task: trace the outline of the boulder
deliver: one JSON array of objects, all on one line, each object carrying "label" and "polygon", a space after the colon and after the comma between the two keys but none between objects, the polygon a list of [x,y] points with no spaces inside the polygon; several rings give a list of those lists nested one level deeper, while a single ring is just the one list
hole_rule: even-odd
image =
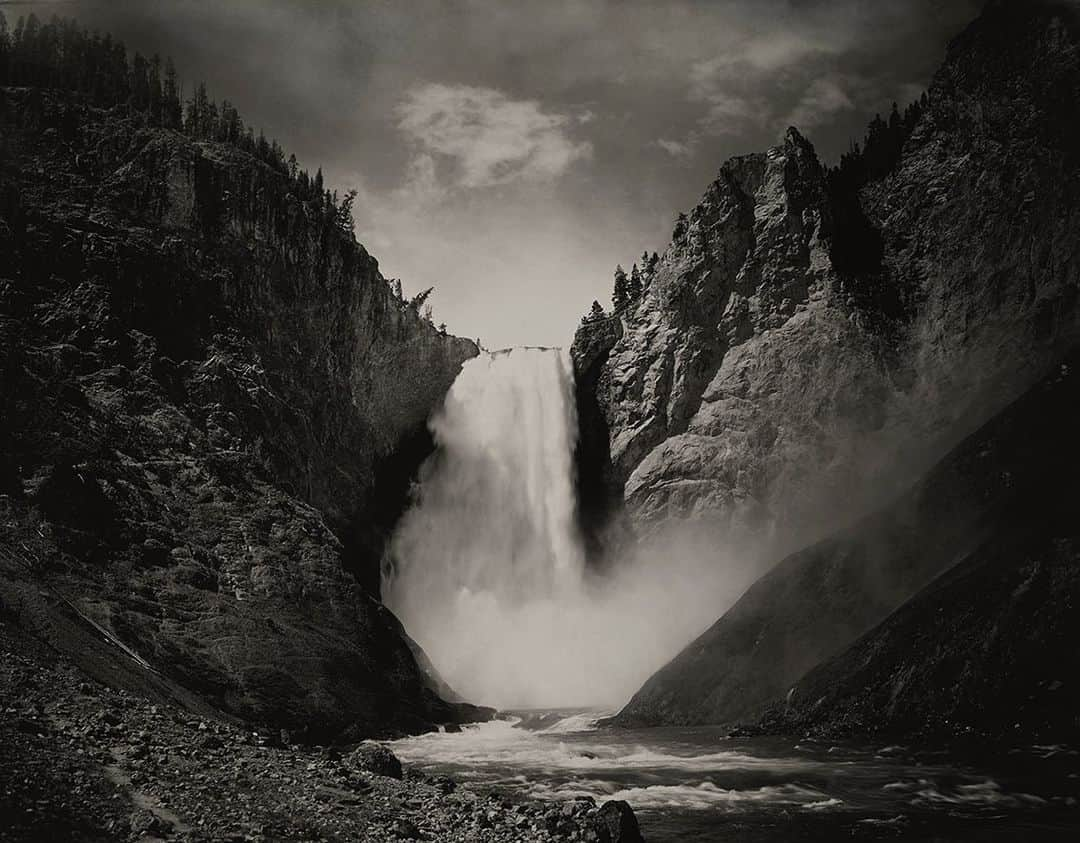
[{"label": "boulder", "polygon": [[366,742],[358,746],[345,760],[356,768],[377,775],[402,780],[403,772],[401,763],[394,753],[382,744],[371,742]]},{"label": "boulder", "polygon": [[611,800],[602,805],[593,820],[593,825],[599,843],[644,843],[644,838],[641,833],[636,816],[627,802],[620,800]]}]

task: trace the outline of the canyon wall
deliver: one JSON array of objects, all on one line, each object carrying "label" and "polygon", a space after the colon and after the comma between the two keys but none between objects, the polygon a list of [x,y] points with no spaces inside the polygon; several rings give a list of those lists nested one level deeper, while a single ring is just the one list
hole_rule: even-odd
[{"label": "canyon wall", "polygon": [[[575,361],[594,387],[582,400],[608,432],[607,449],[586,448],[578,464],[602,463],[607,488],[642,535],[703,522],[714,530],[717,561],[741,545],[774,560],[800,547],[757,581],[712,627],[649,680],[616,718],[623,724],[726,723],[756,719],[772,699],[769,729],[870,730],[884,700],[927,696],[906,721],[900,702],[880,718],[880,728],[909,733],[936,706],[956,715],[951,726],[1000,733],[1011,707],[978,702],[984,692],[1013,702],[1054,684],[1076,594],[1070,521],[1077,514],[1065,490],[1075,458],[1067,436],[1038,413],[1056,414],[1075,425],[1069,381],[1051,402],[1025,398],[1024,412],[1002,410],[1068,359],[1080,339],[1077,301],[1080,284],[1080,53],[1075,5],[998,0],[952,42],[923,109],[894,164],[850,197],[838,196],[808,142],[793,130],[770,152],[732,159],[675,233],[643,295],[610,323],[583,323],[575,342]],[[1025,734],[1067,733],[1069,721],[1042,704],[1023,707]],[[930,618],[956,598],[965,629],[992,632],[997,651],[979,647],[975,634]],[[1041,650],[1051,655],[1005,677],[995,657]],[[1009,435],[964,440],[991,418]],[[1009,589],[1028,582],[1041,601],[1008,600]],[[965,596],[984,575],[991,594]],[[1015,644],[995,632],[999,616],[1016,637]],[[956,682],[935,684],[964,663]],[[956,706],[944,699],[942,687],[957,691]],[[1036,619],[1038,604],[1054,615]]]},{"label": "canyon wall", "polygon": [[127,647],[157,672],[225,711],[312,737],[417,728],[458,715],[432,693],[398,621],[378,603],[378,567],[384,541],[405,504],[410,478],[432,445],[424,424],[476,345],[437,330],[391,291],[376,262],[318,202],[298,199],[288,178],[231,144],[196,141],[176,131],[145,126],[145,118],[122,107],[98,110],[76,96],[30,87],[0,90],[3,154],[0,176],[0,411],[0,488],[5,546],[3,610],[49,637],[49,615],[59,599]]},{"label": "canyon wall", "polygon": [[953,43],[930,88],[928,103],[891,172],[860,190],[853,213],[830,197],[825,175],[810,143],[793,129],[770,151],[728,160],[697,206],[679,222],[642,296],[610,321],[582,325],[573,344],[578,373],[590,386],[581,414],[606,435],[606,452],[583,439],[581,471],[600,475],[641,531],[681,518],[707,522],[729,540],[744,534],[790,549],[894,497],[959,440],[1045,373],[1080,334],[1076,304],[1080,268],[1077,229],[1077,60],[1070,13],[1049,6],[998,2]]}]

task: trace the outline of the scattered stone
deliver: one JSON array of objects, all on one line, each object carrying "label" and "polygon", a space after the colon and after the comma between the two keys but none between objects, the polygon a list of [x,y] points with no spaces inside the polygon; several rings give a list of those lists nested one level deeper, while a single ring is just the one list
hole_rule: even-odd
[{"label": "scattered stone", "polygon": [[411,821],[407,819],[401,818],[395,821],[391,829],[395,836],[401,839],[405,839],[414,840],[421,839],[421,834],[417,826]]},{"label": "scattered stone", "polygon": [[145,809],[138,809],[132,813],[130,820],[130,828],[133,835],[138,836],[162,836],[168,834],[172,826],[150,811]]}]

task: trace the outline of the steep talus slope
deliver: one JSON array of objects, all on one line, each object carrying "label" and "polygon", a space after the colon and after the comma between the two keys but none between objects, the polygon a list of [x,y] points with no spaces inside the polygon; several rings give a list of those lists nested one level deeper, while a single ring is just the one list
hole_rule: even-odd
[{"label": "steep talus slope", "polygon": [[290,180],[238,148],[155,127],[125,108],[97,109],[76,97],[38,89],[8,88],[2,94],[3,159],[0,174],[0,503],[5,552],[2,610],[63,648],[73,646],[53,612],[58,606],[98,624],[157,671],[224,710],[314,737],[413,727],[458,716],[431,692],[398,622],[376,599],[381,542],[404,504],[410,475],[425,454],[424,422],[476,346],[436,330],[393,293],[372,258],[317,205],[294,196]]},{"label": "steep talus slope", "polygon": [[[883,734],[906,739],[970,737],[1037,743],[1075,743],[1080,737],[1080,683],[1080,652],[1075,645],[1080,636],[1080,512],[1066,493],[1066,479],[1061,477],[1057,488],[1011,510],[970,554],[857,642],[798,681],[787,696],[766,710],[759,727],[770,732],[824,735]],[[1075,450],[1069,455],[1073,477],[1078,469]]]},{"label": "steep talus slope", "polygon": [[[646,295],[624,318],[625,329],[608,353],[610,390],[596,397],[611,430],[613,469],[626,471],[625,503],[639,523],[698,515],[723,528],[726,541],[764,527],[779,545],[830,532],[862,511],[879,512],[786,559],[751,588],[709,631],[651,679],[618,717],[623,723],[730,722],[751,716],[819,662],[837,653],[989,537],[994,520],[1045,491],[1057,447],[1034,439],[1062,437],[1033,411],[993,423],[1015,426],[1007,447],[994,447],[979,465],[970,440],[909,493],[901,493],[958,442],[1059,364],[1080,339],[1076,304],[1080,272],[1080,195],[1075,110],[1080,101],[1080,71],[1075,6],[997,1],[952,44],[923,112],[891,173],[858,193],[859,237],[875,239],[851,261],[850,207],[841,215],[829,186],[813,188],[815,164],[795,135],[767,155],[732,161],[667,252]],[[686,312],[716,314],[716,291],[700,283],[732,260],[736,270],[719,277],[724,319],[746,312],[743,337],[722,319],[715,333],[688,326]],[[672,409],[700,389],[700,402],[681,433]],[[738,283],[749,276],[758,285],[743,299]],[[679,362],[690,356],[705,376]]]},{"label": "steep talus slope", "polygon": [[[642,528],[670,519],[703,518],[729,534],[773,535],[781,546],[819,535],[897,494],[962,437],[1041,376],[1080,333],[1075,305],[1080,274],[1076,109],[1080,84],[1072,11],[1032,3],[998,2],[951,45],[946,63],[933,81],[927,106],[890,175],[863,188],[856,209],[861,221],[854,231],[850,212],[840,216],[812,148],[793,130],[770,152],[731,159],[675,233],[642,297],[621,314],[622,331],[585,323],[574,342],[576,359],[608,336],[604,369],[591,377],[610,446],[610,485]],[[854,239],[873,260],[833,260]]]},{"label": "steep talus slope", "polygon": [[[728,723],[754,717],[765,704],[785,695],[802,675],[870,629],[943,570],[965,559],[983,560],[989,549],[998,554],[991,564],[1023,573],[1023,552],[1074,534],[1051,532],[1046,525],[1080,524],[1080,508],[1064,491],[1080,460],[1074,429],[1080,420],[1080,381],[1073,364],[1046,383],[1038,385],[957,447],[911,490],[889,506],[821,542],[788,557],[752,586],[724,616],[648,681],[619,716],[620,723]],[[975,590],[970,599],[983,613],[934,604],[950,617],[938,624],[967,631],[957,639],[930,624],[914,636],[929,652],[904,653],[904,665],[914,665],[937,648],[956,656],[981,632],[1010,616],[998,613],[994,597],[980,592],[969,575],[963,587]],[[1066,568],[1076,556],[1060,555],[1061,592],[1047,599],[1045,625],[1070,628],[1066,613],[1079,579]],[[982,683],[1014,684],[1022,674],[1009,674],[1006,664],[973,663],[971,672]],[[918,687],[927,696],[919,711],[939,704],[951,685]],[[1010,630],[985,640],[1008,648]],[[871,658],[862,651],[847,657],[846,666]],[[797,696],[804,703],[819,698],[799,689]],[[824,694],[825,680],[810,686]],[[875,715],[869,708],[863,722],[870,723]]]},{"label": "steep talus slope", "polygon": [[[1038,483],[1018,482],[1023,491],[988,524],[970,550],[956,564],[856,642],[797,681],[787,695],[767,710],[761,725],[769,731],[823,734],[878,733],[918,738],[971,735],[1034,742],[1074,742],[1080,738],[1080,649],[1080,507],[1070,490],[1080,469],[1080,449],[1075,434],[1080,418],[1080,384],[1074,359],[1056,383],[1038,388],[1008,413],[1040,414],[1019,432],[1042,440],[1034,469],[1043,475]],[[991,460],[997,443],[987,443]]]}]

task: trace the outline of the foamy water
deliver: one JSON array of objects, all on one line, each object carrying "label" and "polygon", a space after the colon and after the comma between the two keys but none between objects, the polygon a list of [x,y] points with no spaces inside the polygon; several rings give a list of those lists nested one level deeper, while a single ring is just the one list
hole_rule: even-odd
[{"label": "foamy water", "polygon": [[[555,801],[585,797],[626,800],[637,810],[650,841],[727,839],[710,835],[737,820],[741,834],[730,839],[779,841],[791,839],[777,831],[776,818],[821,831],[820,840],[838,839],[858,831],[859,839],[919,839],[923,829],[958,826],[958,836],[940,836],[941,840],[1008,839],[1066,839],[1077,812],[1066,785],[1035,793],[1033,782],[1003,782],[982,771],[935,759],[915,758],[906,748],[835,746],[768,739],[729,740],[715,729],[612,730],[595,728],[598,712],[534,713],[467,727],[461,733],[421,735],[394,742],[391,747],[405,762],[432,771],[449,772],[473,787],[501,789]],[[1032,749],[1031,758],[1042,760],[1044,753]],[[1026,834],[1036,827],[1040,836]]]}]

